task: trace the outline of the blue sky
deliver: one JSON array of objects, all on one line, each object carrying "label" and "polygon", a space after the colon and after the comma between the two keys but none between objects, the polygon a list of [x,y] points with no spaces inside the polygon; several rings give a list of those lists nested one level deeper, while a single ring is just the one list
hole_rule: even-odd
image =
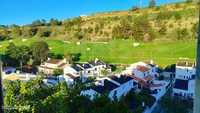
[{"label": "blue sky", "polygon": [[[37,19],[44,19],[48,20],[52,18],[63,19],[74,17],[81,15],[88,15],[93,13],[100,12],[118,10],[125,10],[129,9],[133,6],[135,5],[139,5],[139,0],[0,0],[0,24],[8,25],[13,24],[23,25],[24,24],[28,24]],[[157,0],[157,4],[159,4],[167,2],[182,1],[180,0]],[[148,0],[143,0],[143,6],[145,6],[148,4]]]}]

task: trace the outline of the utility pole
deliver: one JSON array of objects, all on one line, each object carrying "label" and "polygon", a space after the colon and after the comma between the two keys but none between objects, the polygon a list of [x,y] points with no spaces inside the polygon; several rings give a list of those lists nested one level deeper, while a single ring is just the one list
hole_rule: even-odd
[{"label": "utility pole", "polygon": [[4,113],[4,105],[3,96],[3,92],[2,79],[2,75],[3,77],[2,72],[2,67],[1,54],[0,56],[0,113]]},{"label": "utility pole", "polygon": [[[197,52],[196,65],[197,63],[196,67],[196,71],[195,84],[195,90],[194,105],[194,113],[200,113],[200,24],[199,22],[198,35],[197,48]],[[198,3],[199,12],[200,13],[200,8]],[[199,0],[196,0],[197,3]],[[200,19],[199,17],[199,21],[200,23]],[[199,15],[200,18],[200,14]]]}]

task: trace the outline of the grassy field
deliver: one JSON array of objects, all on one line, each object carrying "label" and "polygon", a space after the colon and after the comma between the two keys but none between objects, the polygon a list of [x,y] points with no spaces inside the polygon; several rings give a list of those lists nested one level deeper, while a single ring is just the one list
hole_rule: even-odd
[{"label": "grassy field", "polygon": [[[136,47],[133,46],[134,41],[130,40],[114,40],[106,43],[90,42],[80,42],[80,45],[77,44],[77,42],[64,42],[59,40],[45,39],[41,39],[48,43],[51,51],[52,52],[56,54],[75,53],[81,53],[81,61],[85,61],[93,59],[97,57],[111,63],[118,63],[127,64],[143,60],[148,60],[152,59],[157,63],[163,66],[167,65],[168,64],[174,63],[181,58],[187,58],[190,60],[194,60],[195,58],[196,42],[195,40],[185,41],[173,41],[175,42],[167,41],[156,41],[149,43],[140,43],[140,45]],[[21,44],[29,45],[35,41],[39,39],[36,38],[31,38],[23,42],[22,39],[11,40],[17,45],[23,45]],[[4,42],[0,42],[0,53],[4,53],[6,49],[6,46],[12,41],[2,41]]]}]

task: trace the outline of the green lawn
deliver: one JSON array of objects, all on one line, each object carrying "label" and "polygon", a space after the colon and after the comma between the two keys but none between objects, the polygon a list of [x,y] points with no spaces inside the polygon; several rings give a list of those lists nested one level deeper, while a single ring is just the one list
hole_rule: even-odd
[{"label": "green lawn", "polygon": [[[70,43],[66,43],[62,41],[58,40],[46,39],[41,39],[46,41],[49,45],[51,49],[51,51],[57,54],[72,53],[81,53],[81,61],[85,61],[93,59],[97,57],[102,59],[111,63],[121,63],[125,64],[143,60],[148,60],[152,59],[157,63],[164,66],[165,65],[169,64],[174,63],[182,57],[183,58],[189,58],[189,60],[194,60],[195,56],[196,45],[196,41],[195,40],[185,41],[176,41],[172,42],[162,41],[156,41],[149,43],[140,43],[139,47],[134,47],[133,45],[134,41],[130,40],[115,40],[111,41],[106,44],[102,43],[95,43],[83,41],[80,45],[77,45],[76,42]],[[36,38],[31,38],[24,42],[20,39],[13,40],[14,43],[18,45],[24,44],[29,45],[35,41],[39,39]],[[9,41],[2,41],[4,42],[0,42],[0,51],[2,54],[5,50],[7,45],[8,45]]]}]

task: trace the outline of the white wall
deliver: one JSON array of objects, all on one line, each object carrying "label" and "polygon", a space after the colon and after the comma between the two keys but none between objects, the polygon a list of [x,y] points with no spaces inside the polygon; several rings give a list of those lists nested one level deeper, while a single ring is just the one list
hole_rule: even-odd
[{"label": "white wall", "polygon": [[173,88],[173,93],[182,94],[182,96],[186,97],[190,97],[193,98],[194,96],[195,84],[195,80],[189,80],[188,86],[188,90],[184,90]]},{"label": "white wall", "polygon": [[59,80],[64,80],[67,84],[68,86],[72,86],[74,83],[74,79],[73,79],[68,76],[63,75],[65,76],[61,76],[60,75]]},{"label": "white wall", "polygon": [[121,97],[121,96],[125,96],[131,89],[136,87],[138,86],[133,86],[133,80],[131,80],[125,83],[120,85],[121,86],[116,89],[117,91],[117,95],[116,95],[119,100]]},{"label": "white wall", "polygon": [[115,92],[116,90],[116,95],[117,99],[119,99],[123,96],[127,96],[125,95],[133,88],[137,88],[137,85],[134,86],[133,83],[135,81],[131,80],[127,82],[123,84],[122,84],[117,88],[113,90],[109,93],[109,97],[112,101],[115,97]]},{"label": "white wall", "polygon": [[101,95],[92,89],[90,89],[88,90],[81,91],[81,94],[80,95],[89,97],[92,101],[95,97]]},{"label": "white wall", "polygon": [[176,66],[176,78],[181,79],[187,80],[192,78],[193,77],[191,76],[196,74],[196,69],[192,67],[188,67]]},{"label": "white wall", "polygon": [[79,75],[79,72],[78,72],[70,66],[68,66],[64,68],[64,75],[69,74],[67,73],[74,75]]}]

